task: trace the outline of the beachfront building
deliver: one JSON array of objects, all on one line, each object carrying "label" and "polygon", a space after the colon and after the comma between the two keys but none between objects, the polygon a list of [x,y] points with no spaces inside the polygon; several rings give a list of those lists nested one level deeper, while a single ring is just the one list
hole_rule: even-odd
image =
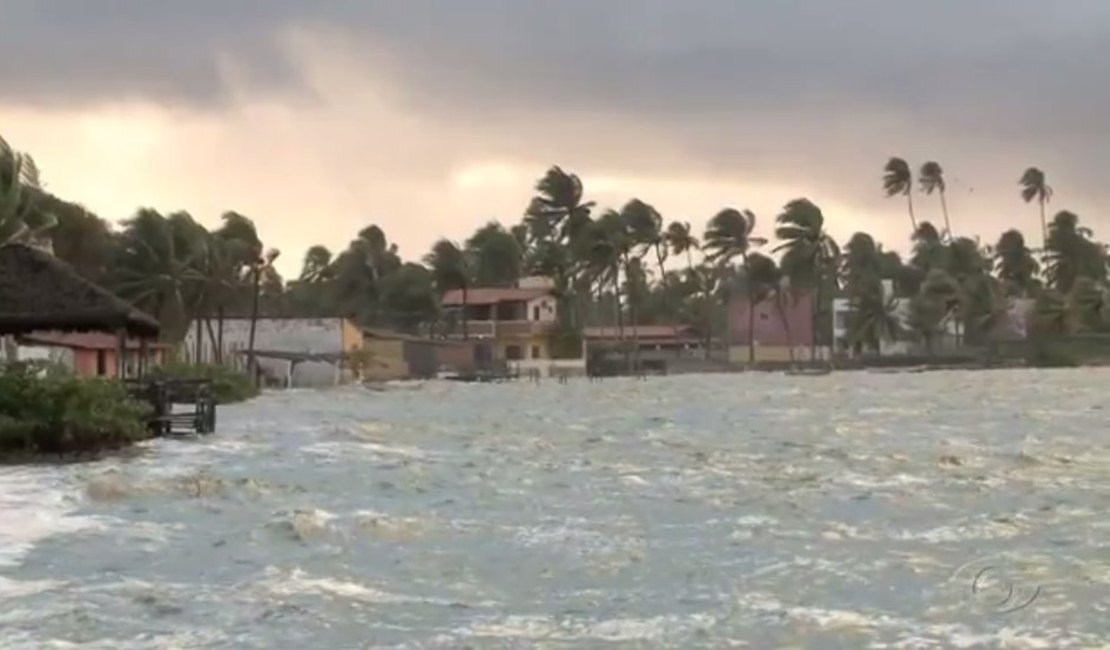
[{"label": "beachfront building", "polygon": [[[21,359],[48,361],[69,370],[79,377],[138,377],[143,370],[160,366],[166,362],[172,346],[164,343],[151,342],[144,346],[141,341],[131,338],[125,340],[121,349],[118,338],[110,334],[93,332],[85,333],[37,332],[18,338]],[[123,367],[119,367],[122,351]]]},{"label": "beachfront building", "polygon": [[[728,312],[728,358],[730,363],[741,365],[749,363],[752,342],[754,343],[755,363],[786,363],[794,361],[805,361],[811,359],[814,327],[814,296],[811,290],[799,289],[784,293],[780,296],[773,295],[755,305],[753,315],[751,302],[746,295],[736,296],[729,301]],[[830,348],[819,340],[815,351],[817,359],[829,359]]]},{"label": "beachfront building", "polygon": [[511,369],[526,374],[532,373],[547,376],[558,373],[575,374],[585,372],[585,350],[574,359],[555,359],[554,344],[559,314],[553,283],[548,277],[521,278],[516,287],[506,288],[472,288],[446,291],[441,304],[447,321],[454,324],[447,336],[454,340],[462,339],[477,342],[478,363],[504,363]]},{"label": "beachfront building", "polygon": [[583,336],[589,356],[597,360],[604,358],[619,368],[625,356],[638,362],[641,370],[669,372],[698,372],[707,370],[704,341],[690,325],[629,325],[622,328],[614,326],[588,327],[583,330]]},{"label": "beachfront building", "polygon": [[[11,361],[53,358],[49,345],[43,345],[44,340],[55,342],[67,341],[64,335],[98,333],[96,337],[81,339],[88,347],[73,348],[74,370],[99,376],[136,377],[146,370],[146,360],[164,358],[165,351],[153,351],[160,329],[158,321],[133,307],[110,292],[81,277],[68,265],[43,250],[20,244],[0,245],[0,337],[4,349],[0,360]],[[17,337],[23,337],[25,346],[19,346]],[[108,342],[114,347],[110,350],[103,350]],[[76,366],[79,355],[82,366]],[[125,358],[122,364],[114,360]]]},{"label": "beachfront building", "polygon": [[[328,318],[258,318],[255,327],[255,360],[265,383],[287,387],[325,387],[339,385],[358,380],[359,370],[355,361],[364,348],[363,330],[346,318]],[[182,355],[206,364],[219,362],[245,369],[248,365],[247,354],[250,340],[251,318],[230,318],[218,323],[215,319],[194,321],[181,347]]]}]

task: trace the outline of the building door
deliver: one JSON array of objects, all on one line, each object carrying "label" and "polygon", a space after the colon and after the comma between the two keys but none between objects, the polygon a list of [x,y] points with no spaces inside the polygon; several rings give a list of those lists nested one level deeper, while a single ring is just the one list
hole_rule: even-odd
[{"label": "building door", "polygon": [[96,375],[102,377],[107,375],[107,365],[106,350],[97,350],[96,355]]}]

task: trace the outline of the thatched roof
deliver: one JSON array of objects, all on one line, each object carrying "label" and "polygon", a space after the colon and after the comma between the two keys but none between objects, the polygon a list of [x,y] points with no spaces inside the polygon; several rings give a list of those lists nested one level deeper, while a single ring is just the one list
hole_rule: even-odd
[{"label": "thatched roof", "polygon": [[0,248],[0,335],[25,334],[38,331],[84,332],[89,331],[114,332],[122,329],[134,336],[152,338],[158,335],[159,323],[106,290],[81,277],[69,266],[50,255],[23,245],[11,244]]}]

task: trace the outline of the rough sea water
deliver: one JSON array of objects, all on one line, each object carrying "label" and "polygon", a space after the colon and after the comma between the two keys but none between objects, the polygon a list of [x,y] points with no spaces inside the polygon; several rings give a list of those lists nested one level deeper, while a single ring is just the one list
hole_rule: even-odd
[{"label": "rough sea water", "polygon": [[497,385],[428,384],[269,394],[251,403],[220,409],[219,434],[200,440],[157,440],[128,455],[83,465],[0,467],[0,648],[735,648],[1106,648],[1110,637],[1110,371],[1077,370],[926,373],[909,375],[842,373],[820,378],[759,374]]}]

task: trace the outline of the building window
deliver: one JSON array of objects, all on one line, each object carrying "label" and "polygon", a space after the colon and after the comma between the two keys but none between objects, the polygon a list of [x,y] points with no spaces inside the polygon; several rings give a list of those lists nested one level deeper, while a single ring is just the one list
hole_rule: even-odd
[{"label": "building window", "polygon": [[103,376],[107,375],[106,350],[97,350],[96,355],[96,368],[97,376]]},{"label": "building window", "polygon": [[521,346],[517,345],[510,345],[505,348],[505,355],[507,360],[514,361],[523,360],[523,350]]},{"label": "building window", "polygon": [[531,350],[533,359],[538,359],[542,358],[541,351],[540,347],[536,345],[533,345]]}]

